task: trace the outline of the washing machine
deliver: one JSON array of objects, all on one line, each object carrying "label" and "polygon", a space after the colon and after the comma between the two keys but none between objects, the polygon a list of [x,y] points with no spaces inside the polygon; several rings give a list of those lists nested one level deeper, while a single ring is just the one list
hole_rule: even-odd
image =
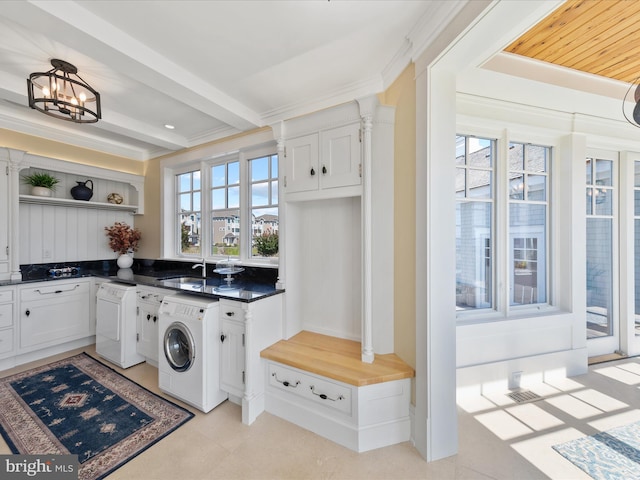
[{"label": "washing machine", "polygon": [[220,389],[219,383],[220,371],[220,342],[218,338],[219,333],[218,302],[208,298],[182,294],[177,294],[164,297],[158,312],[159,336],[159,353],[158,357],[159,387],[162,391],[206,413],[228,398],[228,394]]},{"label": "washing machine", "polygon": [[101,284],[97,292],[96,317],[96,353],[103,358],[123,368],[127,368],[145,361],[145,357],[137,353],[136,310],[136,286],[112,282],[106,282]]}]

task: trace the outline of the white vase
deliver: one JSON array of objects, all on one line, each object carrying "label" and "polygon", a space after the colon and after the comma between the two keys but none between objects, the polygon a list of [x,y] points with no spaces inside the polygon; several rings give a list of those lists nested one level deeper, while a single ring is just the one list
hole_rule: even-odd
[{"label": "white vase", "polygon": [[52,193],[52,190],[48,188],[44,187],[32,186],[31,189],[31,195],[36,196],[51,197]]},{"label": "white vase", "polygon": [[128,254],[121,254],[118,258],[117,260],[117,264],[119,268],[129,268],[132,266],[133,262],[133,258]]}]

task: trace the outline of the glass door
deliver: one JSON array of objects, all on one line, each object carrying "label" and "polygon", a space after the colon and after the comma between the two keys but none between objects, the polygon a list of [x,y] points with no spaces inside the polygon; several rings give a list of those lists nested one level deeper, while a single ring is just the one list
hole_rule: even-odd
[{"label": "glass door", "polygon": [[615,177],[617,154],[610,152],[597,152],[596,156],[588,156],[586,160],[586,309],[586,328],[588,352],[590,357],[612,353],[620,349],[620,334],[617,297],[613,292],[618,292],[617,283],[617,214]]}]

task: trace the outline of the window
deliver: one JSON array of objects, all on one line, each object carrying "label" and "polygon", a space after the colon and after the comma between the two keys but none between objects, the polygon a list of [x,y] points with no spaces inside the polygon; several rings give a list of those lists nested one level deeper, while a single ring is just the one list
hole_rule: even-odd
[{"label": "window", "polygon": [[278,252],[278,155],[271,155],[250,160],[251,193],[250,197],[251,203],[252,237],[252,256],[263,257],[277,256]]},{"label": "window", "polygon": [[612,307],[613,301],[613,230],[614,224],[613,199],[614,195],[613,176],[613,161],[593,158],[586,158],[586,216],[586,274],[587,304],[587,337],[592,338],[613,335]]},{"label": "window", "polygon": [[263,151],[255,155],[240,153],[210,161],[203,161],[197,169],[175,175],[178,241],[175,249],[177,256],[210,257],[230,257],[245,261],[253,259],[258,263],[278,256],[278,155]]},{"label": "window", "polygon": [[191,171],[191,172],[180,174],[176,176],[176,185],[178,212],[177,225],[180,226],[178,231],[179,239],[177,243],[179,246],[179,253],[184,254],[201,254],[200,236],[201,228],[201,202],[200,198],[201,192],[200,171]]},{"label": "window", "polygon": [[[499,159],[496,153],[497,140],[459,135],[456,139],[456,305],[457,311],[476,311],[492,309],[506,314],[509,309],[525,305],[548,303],[547,290],[547,268],[549,172],[551,148],[543,146],[510,142],[507,158]],[[498,239],[496,225],[502,225],[503,234]],[[496,245],[505,245],[497,250]]]},{"label": "window", "polygon": [[511,143],[509,147],[509,223],[511,259],[510,264],[511,287],[510,294],[510,305],[538,304],[546,302],[546,263],[548,168],[550,148],[527,144]]},{"label": "window", "polygon": [[492,216],[493,208],[493,160],[496,141],[472,137],[458,136],[456,140],[456,198],[456,307],[460,310],[487,308],[493,308]]}]

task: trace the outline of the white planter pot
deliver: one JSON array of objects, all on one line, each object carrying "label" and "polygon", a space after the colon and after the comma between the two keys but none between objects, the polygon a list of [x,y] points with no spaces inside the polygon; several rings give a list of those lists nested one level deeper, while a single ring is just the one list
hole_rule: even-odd
[{"label": "white planter pot", "polygon": [[31,194],[35,196],[51,197],[52,195],[52,190],[48,188],[44,187],[31,186]]},{"label": "white planter pot", "polygon": [[117,264],[119,268],[129,268],[132,266],[133,262],[133,258],[128,254],[122,254],[118,257],[117,262]]}]

